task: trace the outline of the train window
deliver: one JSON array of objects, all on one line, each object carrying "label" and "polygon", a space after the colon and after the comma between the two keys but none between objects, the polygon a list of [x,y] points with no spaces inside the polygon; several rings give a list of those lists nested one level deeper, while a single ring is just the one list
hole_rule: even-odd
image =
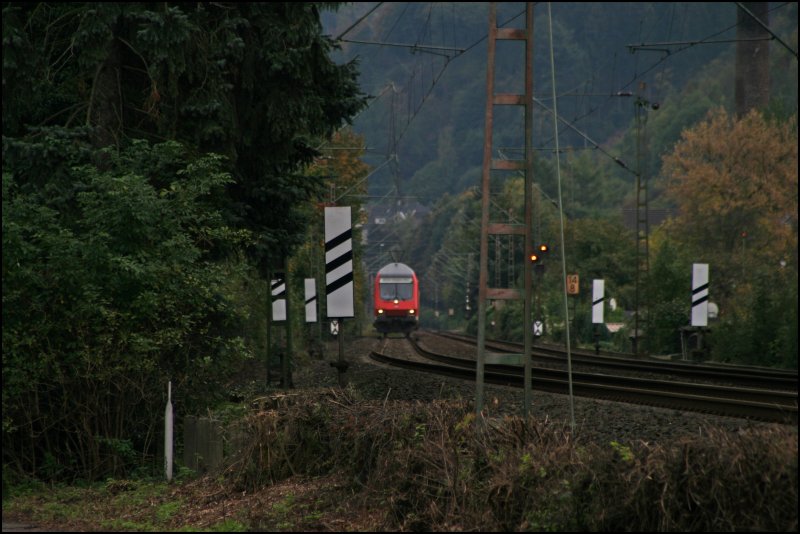
[{"label": "train window", "polygon": [[380,283],[380,298],[383,300],[391,300],[395,298],[396,289],[394,284]]},{"label": "train window", "polygon": [[412,300],[412,284],[408,283],[409,284],[397,284],[397,298],[400,300]]},{"label": "train window", "polygon": [[380,298],[383,300],[391,300],[395,299],[402,300],[411,300],[413,296],[413,284],[411,278],[383,278],[380,283]]}]

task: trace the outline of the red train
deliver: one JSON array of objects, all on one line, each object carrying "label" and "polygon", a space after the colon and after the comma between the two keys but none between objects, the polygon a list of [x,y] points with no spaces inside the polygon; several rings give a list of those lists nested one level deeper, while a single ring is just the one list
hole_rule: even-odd
[{"label": "red train", "polygon": [[418,327],[419,305],[419,288],[417,276],[411,268],[401,263],[390,263],[379,270],[375,278],[374,297],[374,311],[375,317],[374,326],[377,331],[385,335],[389,333],[402,333],[407,336]]}]

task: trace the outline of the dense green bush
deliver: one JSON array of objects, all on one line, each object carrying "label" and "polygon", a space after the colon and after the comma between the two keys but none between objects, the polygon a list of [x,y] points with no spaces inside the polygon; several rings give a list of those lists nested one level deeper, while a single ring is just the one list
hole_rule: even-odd
[{"label": "dense green bush", "polygon": [[[236,335],[241,314],[221,291],[237,265],[211,256],[244,243],[248,234],[230,230],[223,221],[215,198],[229,179],[216,156],[192,157],[177,142],[154,145],[139,141],[123,152],[105,151],[102,171],[90,164],[75,150],[55,151],[58,139],[46,136],[39,143],[4,147],[11,160],[3,162],[3,465],[48,478],[92,477],[124,474],[153,451],[166,400],[167,381],[172,380],[176,408],[197,408],[213,400],[223,376],[247,353]],[[30,187],[31,172],[20,155],[27,153],[32,165],[45,161],[49,150],[73,155],[72,164],[59,166],[47,188]]]}]

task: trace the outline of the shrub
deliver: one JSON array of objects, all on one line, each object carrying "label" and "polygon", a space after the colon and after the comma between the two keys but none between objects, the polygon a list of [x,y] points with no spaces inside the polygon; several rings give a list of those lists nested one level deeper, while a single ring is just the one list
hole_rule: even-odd
[{"label": "shrub", "polygon": [[797,432],[775,425],[738,433],[710,429],[703,435],[660,445],[645,443],[579,443],[562,424],[511,417],[496,419],[477,417],[465,401],[403,402],[359,402],[350,391],[328,390],[297,401],[284,409],[257,410],[230,429],[240,445],[226,467],[234,491],[249,491],[293,475],[343,474],[353,480],[353,491],[363,491],[385,505],[387,530],[585,530],[666,531],[793,530],[797,528]]}]

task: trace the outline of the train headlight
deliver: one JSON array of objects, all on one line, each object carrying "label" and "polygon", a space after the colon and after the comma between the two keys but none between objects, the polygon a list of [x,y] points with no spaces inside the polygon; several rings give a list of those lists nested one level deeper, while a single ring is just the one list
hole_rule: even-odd
[{"label": "train headlight", "polygon": [[384,310],[382,309],[378,309],[377,313],[379,314],[383,314],[384,312]]},{"label": "train headlight", "polygon": [[399,302],[399,300],[398,299],[394,299],[393,302],[394,304],[398,304]]},{"label": "train headlight", "polygon": [[415,311],[414,309],[410,309],[409,312],[409,313],[413,315],[414,313],[415,315]]}]

